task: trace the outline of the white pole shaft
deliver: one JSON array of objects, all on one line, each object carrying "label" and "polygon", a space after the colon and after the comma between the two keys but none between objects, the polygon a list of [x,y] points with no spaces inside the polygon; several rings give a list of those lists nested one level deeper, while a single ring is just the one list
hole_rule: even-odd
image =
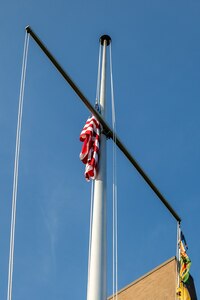
[{"label": "white pole shaft", "polygon": [[[92,228],[91,245],[91,250],[90,265],[88,277],[88,289],[87,300],[106,300],[107,296],[107,290],[106,283],[107,279],[106,274],[107,249],[106,238],[106,176],[106,139],[105,135],[101,135],[100,148],[100,153],[99,170],[97,178],[94,183],[94,193],[93,216]],[[102,117],[106,116],[105,115],[105,98],[106,76],[106,52],[107,42],[105,39],[103,44],[102,63],[101,77],[100,96],[100,104]]]},{"label": "white pole shaft", "polygon": [[179,287],[180,283],[180,273],[179,275],[180,271],[180,235],[181,235],[180,231],[181,231],[180,227],[180,223],[178,221],[177,223],[177,287]]}]

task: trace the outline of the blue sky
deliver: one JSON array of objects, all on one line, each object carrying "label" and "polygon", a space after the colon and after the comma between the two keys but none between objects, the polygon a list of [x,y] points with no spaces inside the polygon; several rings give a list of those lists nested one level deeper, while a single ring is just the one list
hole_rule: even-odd
[{"label": "blue sky", "polygon": [[[112,38],[114,86],[118,135],[155,184],[182,218],[182,228],[189,246],[188,253],[192,261],[191,273],[195,280],[198,296],[200,296],[199,272],[200,190],[199,178],[200,156],[200,120],[199,115],[200,83],[200,2],[196,0],[112,1],[82,1],[78,0],[70,1],[4,1],[0,2],[0,34],[1,38],[0,57],[0,138],[1,142],[0,156],[0,299],[6,299],[13,172],[18,102],[25,27],[29,24],[71,76],[91,102],[95,101],[99,42],[99,37],[103,34],[109,34]],[[22,131],[17,208],[16,235],[13,282],[13,300],[34,299],[86,299],[90,196],[90,184],[86,183],[83,177],[84,168],[79,159],[80,148],[79,134],[89,114],[78,98],[57,72],[34,42],[30,39]],[[119,289],[176,254],[176,222],[119,150],[117,156],[119,223]],[[110,177],[112,166],[108,166],[108,296],[112,293],[111,238],[111,184]],[[108,103],[107,120],[111,121],[110,102],[110,93],[108,88],[107,99]],[[108,140],[108,162],[111,158],[112,142]]]}]

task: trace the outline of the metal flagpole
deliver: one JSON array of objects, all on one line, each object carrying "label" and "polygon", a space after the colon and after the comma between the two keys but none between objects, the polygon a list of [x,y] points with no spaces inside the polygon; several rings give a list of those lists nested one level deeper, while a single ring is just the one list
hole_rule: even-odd
[{"label": "metal flagpole", "polygon": [[[106,285],[107,277],[106,271],[107,255],[106,232],[106,136],[103,134],[101,134],[100,145],[100,152],[99,169],[97,178],[94,183],[94,195],[92,231],[91,239],[90,264],[88,278],[88,283],[87,300],[106,300],[107,297],[106,292],[107,290]],[[105,115],[105,105],[106,99],[105,95],[106,89],[106,49],[110,42],[110,37],[105,35],[100,38],[101,45],[103,45],[102,60],[101,78],[100,93],[100,109],[102,117],[106,116]]]},{"label": "metal flagpole", "polygon": [[180,290],[180,247],[181,233],[180,222],[177,222],[177,245],[176,258],[177,262],[176,271],[176,288],[175,299],[180,299],[181,295],[180,297],[179,293],[183,294],[182,293]]}]

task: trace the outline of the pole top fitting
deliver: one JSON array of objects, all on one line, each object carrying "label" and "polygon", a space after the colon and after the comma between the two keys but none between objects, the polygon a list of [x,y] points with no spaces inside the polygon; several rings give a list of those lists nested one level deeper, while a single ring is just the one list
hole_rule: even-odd
[{"label": "pole top fitting", "polygon": [[28,24],[25,28],[25,30],[28,32],[26,33],[30,33],[31,29],[31,28]]},{"label": "pole top fitting", "polygon": [[104,40],[108,41],[107,42],[107,47],[109,45],[111,41],[111,37],[107,35],[103,35],[100,37],[100,41],[101,45],[104,45]]}]

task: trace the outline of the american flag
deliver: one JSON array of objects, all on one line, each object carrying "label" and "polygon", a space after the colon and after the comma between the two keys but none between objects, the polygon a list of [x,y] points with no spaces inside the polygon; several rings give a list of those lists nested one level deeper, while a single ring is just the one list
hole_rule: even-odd
[{"label": "american flag", "polygon": [[80,135],[80,141],[84,143],[83,144],[82,149],[80,155],[80,159],[85,165],[86,163],[85,172],[85,177],[88,182],[91,179],[95,179],[97,175],[98,162],[99,154],[100,134],[100,129],[101,127],[99,122],[93,115],[92,117],[88,119]]}]

